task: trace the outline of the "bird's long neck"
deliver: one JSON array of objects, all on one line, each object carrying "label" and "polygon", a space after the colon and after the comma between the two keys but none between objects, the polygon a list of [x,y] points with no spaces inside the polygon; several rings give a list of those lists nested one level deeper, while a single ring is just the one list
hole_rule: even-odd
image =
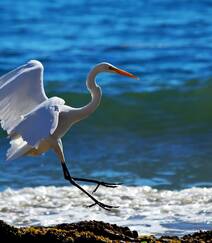
[{"label": "bird's long neck", "polygon": [[101,89],[100,86],[97,85],[95,80],[96,76],[99,72],[98,68],[96,67],[90,71],[87,78],[86,83],[86,85],[90,93],[92,98],[90,102],[85,106],[78,109],[77,113],[78,117],[78,120],[81,120],[87,117],[96,110],[96,109],[100,103],[102,95]]}]

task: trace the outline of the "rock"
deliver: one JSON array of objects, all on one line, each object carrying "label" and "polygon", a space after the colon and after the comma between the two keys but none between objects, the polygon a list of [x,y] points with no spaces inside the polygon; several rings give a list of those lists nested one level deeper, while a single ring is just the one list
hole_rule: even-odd
[{"label": "rock", "polygon": [[78,223],[66,224],[62,224],[54,226],[48,227],[36,226],[17,228],[10,226],[4,222],[0,220],[0,242],[25,243],[32,243],[36,242],[43,243],[58,243],[81,242],[115,242],[137,241],[138,235],[133,232],[129,230],[129,228],[120,227],[116,225],[102,222],[92,221],[83,221]]},{"label": "rock", "polygon": [[8,242],[17,243],[69,243],[74,242],[81,243],[79,242],[92,243],[96,242],[100,243],[107,242],[111,243],[115,242],[119,243],[124,242],[136,242],[151,243],[155,242],[159,243],[166,242],[172,243],[189,242],[212,242],[212,231],[198,232],[191,235],[186,235],[180,238],[175,236],[163,236],[158,239],[153,236],[138,236],[137,231],[132,231],[127,227],[120,227],[114,224],[111,224],[99,221],[84,221],[77,223],[55,225],[50,227],[36,226],[17,228],[9,225],[2,221],[0,221],[0,242],[5,243],[10,243]]}]

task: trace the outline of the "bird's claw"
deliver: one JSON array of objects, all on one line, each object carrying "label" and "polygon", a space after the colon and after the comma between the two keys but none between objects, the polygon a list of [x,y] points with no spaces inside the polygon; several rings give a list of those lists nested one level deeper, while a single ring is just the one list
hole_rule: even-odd
[{"label": "bird's claw", "polygon": [[99,186],[103,186],[107,187],[114,188],[122,184],[111,183],[100,181],[99,181],[96,186],[92,192],[93,193],[95,193],[99,187]]},{"label": "bird's claw", "polygon": [[83,188],[77,183],[75,182],[77,181],[81,181],[93,183],[96,183],[97,185],[94,190],[94,192],[97,190],[100,185],[107,186],[105,187],[110,187],[114,188],[114,187],[118,186],[118,184],[114,184],[100,181],[91,179],[81,178],[73,177],[71,176],[65,163],[61,163],[63,170],[64,174],[64,178],[70,182],[71,184],[75,186],[88,196],[93,202],[95,202],[87,207],[92,207],[96,205],[97,205],[102,208],[109,211],[114,208],[118,208],[118,207],[105,204],[99,201],[93,196]]},{"label": "bird's claw", "polygon": [[97,205],[102,208],[108,211],[111,211],[112,209],[119,208],[118,206],[114,206],[105,204],[98,201],[96,202],[94,202],[94,203],[87,206],[88,207],[90,208],[96,205]]}]

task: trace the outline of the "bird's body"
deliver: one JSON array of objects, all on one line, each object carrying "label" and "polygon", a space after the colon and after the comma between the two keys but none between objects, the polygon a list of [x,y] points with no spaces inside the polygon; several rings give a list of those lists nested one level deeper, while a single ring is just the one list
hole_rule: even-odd
[{"label": "bird's body", "polygon": [[10,141],[11,146],[7,152],[7,159],[12,160],[24,155],[38,156],[52,148],[61,162],[65,178],[85,193],[98,205],[106,209],[110,208],[111,206],[103,204],[97,200],[76,183],[75,180],[93,182],[101,185],[114,187],[114,185],[94,180],[71,177],[66,166],[61,138],[63,137],[73,124],[85,118],[95,111],[99,104],[102,96],[101,89],[96,83],[95,78],[98,73],[103,72],[114,72],[134,78],[135,76],[122,70],[116,68],[110,64],[106,63],[100,63],[92,69],[88,75],[86,82],[87,87],[91,94],[92,100],[86,105],[79,108],[75,108],[65,105],[65,101],[58,97],[54,97],[48,98],[45,93],[43,85],[43,66],[39,61],[31,60],[26,64],[0,77],[0,118],[2,128],[7,131]]}]

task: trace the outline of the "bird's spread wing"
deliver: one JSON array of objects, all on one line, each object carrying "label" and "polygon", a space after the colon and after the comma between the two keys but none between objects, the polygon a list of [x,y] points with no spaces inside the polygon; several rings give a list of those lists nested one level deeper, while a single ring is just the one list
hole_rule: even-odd
[{"label": "bird's spread wing", "polygon": [[6,74],[0,78],[0,113],[1,127],[5,130],[10,134],[11,130],[21,121],[23,115],[30,112],[36,107],[43,102],[48,99],[44,91],[43,84],[43,67],[41,63],[35,60],[31,60],[31,61],[24,65]]},{"label": "bird's spread wing", "polygon": [[47,100],[42,103],[35,109],[29,113],[25,115],[22,119],[24,119],[16,126],[15,126],[11,132],[12,135],[17,134],[21,135],[22,139],[27,142],[27,144],[33,147],[37,147],[38,146],[40,141],[45,139],[52,135],[56,129],[57,128],[60,110],[61,105],[64,105],[64,100],[57,97],[54,97]]}]

